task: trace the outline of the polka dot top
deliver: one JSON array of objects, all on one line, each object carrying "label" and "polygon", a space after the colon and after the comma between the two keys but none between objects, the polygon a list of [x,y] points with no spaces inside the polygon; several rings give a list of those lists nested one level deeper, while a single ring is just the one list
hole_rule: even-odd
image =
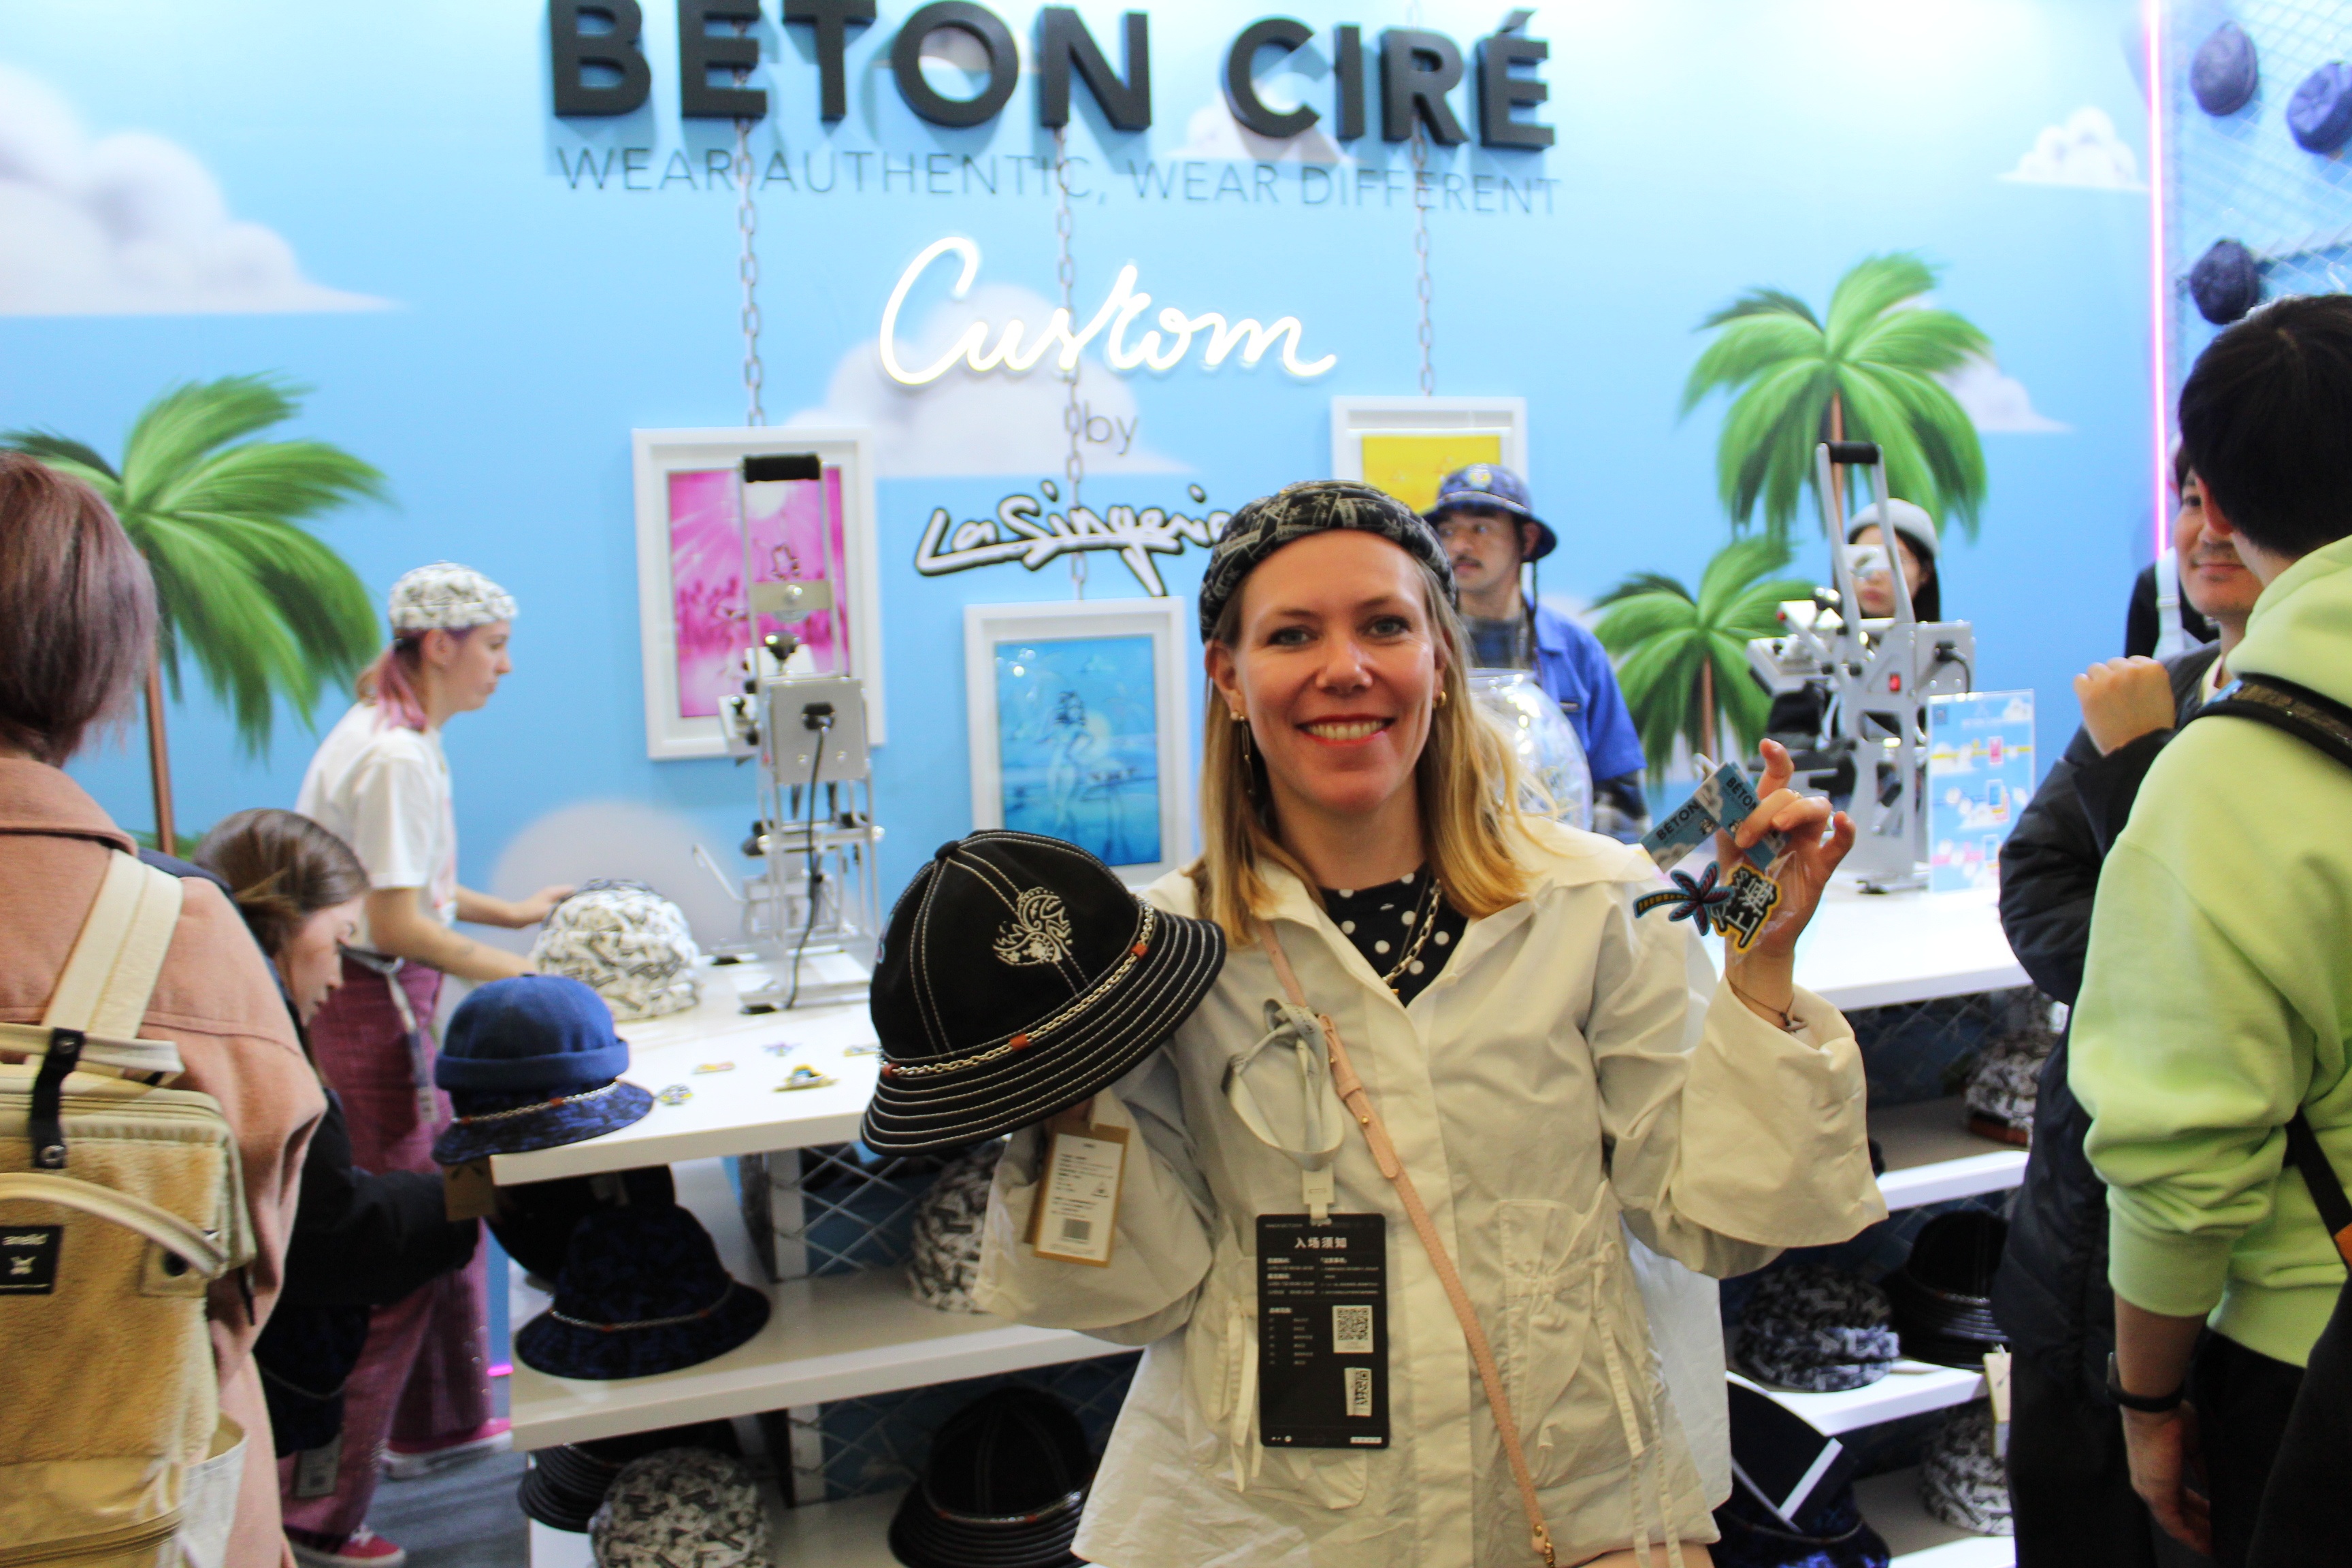
[{"label": "polka dot top", "polygon": [[1328,914],[1379,975],[1387,975],[1402,962],[1405,967],[1389,983],[1402,1003],[1408,1004],[1438,976],[1466,928],[1467,918],[1441,897],[1431,921],[1431,930],[1408,963],[1404,962],[1418,932],[1417,924],[1430,906],[1425,868],[1396,881],[1364,889],[1320,889]]}]

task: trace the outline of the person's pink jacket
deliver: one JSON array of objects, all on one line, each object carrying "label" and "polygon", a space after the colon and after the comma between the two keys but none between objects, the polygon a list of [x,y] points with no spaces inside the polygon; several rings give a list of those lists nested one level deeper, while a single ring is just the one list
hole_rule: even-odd
[{"label": "person's pink jacket", "polygon": [[[187,879],[181,919],[140,1032],[178,1044],[186,1071],[173,1087],[206,1093],[218,1101],[237,1139],[257,1254],[250,1268],[252,1315],[234,1277],[213,1289],[209,1309],[223,1411],[244,1427],[248,1443],[227,1568],[273,1568],[292,1563],[283,1542],[269,1424],[249,1351],[279,1291],[285,1250],[295,1214],[301,1162],[325,1102],[316,1077],[299,1051],[285,1003],[265,959],[230,901],[209,880]],[[0,757],[0,1021],[37,1024],[95,896],[110,853],[135,847],[89,795],[60,770],[39,763]]]}]

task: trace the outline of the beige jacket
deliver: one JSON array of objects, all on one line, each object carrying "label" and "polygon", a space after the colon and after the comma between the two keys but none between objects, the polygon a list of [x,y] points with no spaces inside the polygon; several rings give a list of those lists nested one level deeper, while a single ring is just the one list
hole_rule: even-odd
[{"label": "beige jacket", "polygon": [[[249,1351],[280,1289],[284,1256],[296,1209],[300,1163],[325,1103],[317,1079],[300,1054],[287,1009],[268,965],[231,902],[210,882],[190,879],[180,921],[140,1033],[177,1044],[186,1069],[174,1087],[205,1093],[218,1101],[237,1139],[257,1252],[247,1274],[254,1297],[250,1317],[235,1277],[214,1289],[209,1311],[224,1412],[245,1427],[249,1446],[226,1568],[266,1568],[291,1563],[282,1535],[269,1424]],[[134,843],[78,784],[58,768],[0,757],[0,1021],[37,1024],[97,891],[112,846],[130,850]],[[108,1376],[135,1375],[135,1368],[89,1368],[90,1398],[103,1399]]]},{"label": "beige jacket", "polygon": [[[1526,900],[1469,925],[1442,974],[1402,1006],[1295,878],[1276,871],[1273,926],[1313,1006],[1334,1018],[1493,1340],[1561,1563],[1664,1532],[1713,1540],[1702,1432],[1721,1429],[1722,1375],[1676,1387],[1629,1237],[1686,1268],[1717,1278],[1761,1267],[1779,1248],[1843,1241],[1886,1213],[1866,1157],[1863,1064],[1838,1011],[1800,991],[1795,1035],[1769,1026],[1723,991],[1690,928],[1630,908],[1659,879],[1642,853],[1593,835],[1547,830],[1549,854]],[[1036,1192],[1036,1132],[1019,1133],[997,1171],[975,1299],[997,1314],[1149,1346],[1095,1480],[1075,1551],[1111,1568],[1514,1568],[1536,1560],[1459,1326],[1411,1226],[1360,1137],[1337,1155],[1337,1208],[1387,1215],[1391,1445],[1381,1452],[1266,1448],[1257,1440],[1255,1215],[1302,1209],[1299,1169],[1253,1134],[1225,1098],[1227,1064],[1265,1033],[1265,1003],[1282,994],[1265,955],[1244,947],[1167,1047],[1095,1101],[1096,1120],[1135,1128],[1110,1268],[1043,1260],[1022,1240]],[[1192,914],[1192,884],[1178,874],[1150,890],[1161,907]]]}]

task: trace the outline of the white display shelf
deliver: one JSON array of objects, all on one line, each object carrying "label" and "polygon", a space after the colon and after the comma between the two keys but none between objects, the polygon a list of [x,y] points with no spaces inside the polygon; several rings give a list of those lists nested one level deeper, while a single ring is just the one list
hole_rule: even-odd
[{"label": "white display shelf", "polygon": [[[897,1268],[770,1285],[772,1313],[759,1336],[725,1355],[680,1371],[636,1379],[598,1381],[555,1378],[515,1360],[509,1391],[515,1447],[525,1449],[800,1406],[1118,1353],[1128,1349],[1072,1331],[1012,1325],[998,1318],[940,1311],[915,1301]],[[763,1278],[737,1211],[733,1189],[719,1161],[682,1164],[676,1171],[678,1201],[702,1219],[730,1274],[748,1284]],[[548,1306],[548,1299],[516,1268],[510,1283],[510,1320],[519,1329]]]},{"label": "white display shelf", "polygon": [[1966,1130],[1964,1108],[1959,1096],[1901,1106],[1874,1108],[1869,1113],[1869,1133],[1880,1142],[1887,1167],[1878,1179],[1883,1195],[1891,1212],[2016,1187],[2021,1182],[2028,1152],[1978,1136]]},{"label": "white display shelf", "polygon": [[1843,1010],[1889,1005],[2021,986],[2030,982],[2011,952],[1999,921],[1995,895],[1990,889],[1949,893],[1910,892],[1871,895],[1841,878],[1826,892],[1797,949],[1796,982]]},{"label": "white display shelf", "polygon": [[1733,1382],[1765,1394],[1798,1415],[1823,1434],[1832,1436],[1970,1402],[1984,1392],[1981,1372],[1906,1360],[1898,1360],[1885,1376],[1862,1388],[1828,1393],[1805,1393],[1768,1387],[1735,1373],[1728,1374]]},{"label": "white display shelf", "polygon": [[2016,1556],[2014,1538],[1979,1536],[1946,1524],[1929,1515],[1919,1500],[1917,1470],[1906,1469],[1858,1481],[1854,1487],[1863,1515],[1887,1542],[1895,1568],[2014,1568]]}]

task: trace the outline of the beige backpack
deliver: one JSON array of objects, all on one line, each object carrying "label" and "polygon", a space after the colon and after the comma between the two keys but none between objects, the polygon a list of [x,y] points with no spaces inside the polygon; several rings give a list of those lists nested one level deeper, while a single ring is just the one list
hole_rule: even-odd
[{"label": "beige backpack", "polygon": [[236,1143],[216,1101],[204,1094],[164,1088],[183,1068],[174,1045],[136,1037],[181,910],[179,879],[115,854],[40,1026],[0,1024],[0,1049],[27,1056],[23,1066],[0,1065],[0,1568],[219,1568],[226,1553],[246,1452],[245,1433],[221,1415],[206,1320],[206,1288],[252,1257]]}]

